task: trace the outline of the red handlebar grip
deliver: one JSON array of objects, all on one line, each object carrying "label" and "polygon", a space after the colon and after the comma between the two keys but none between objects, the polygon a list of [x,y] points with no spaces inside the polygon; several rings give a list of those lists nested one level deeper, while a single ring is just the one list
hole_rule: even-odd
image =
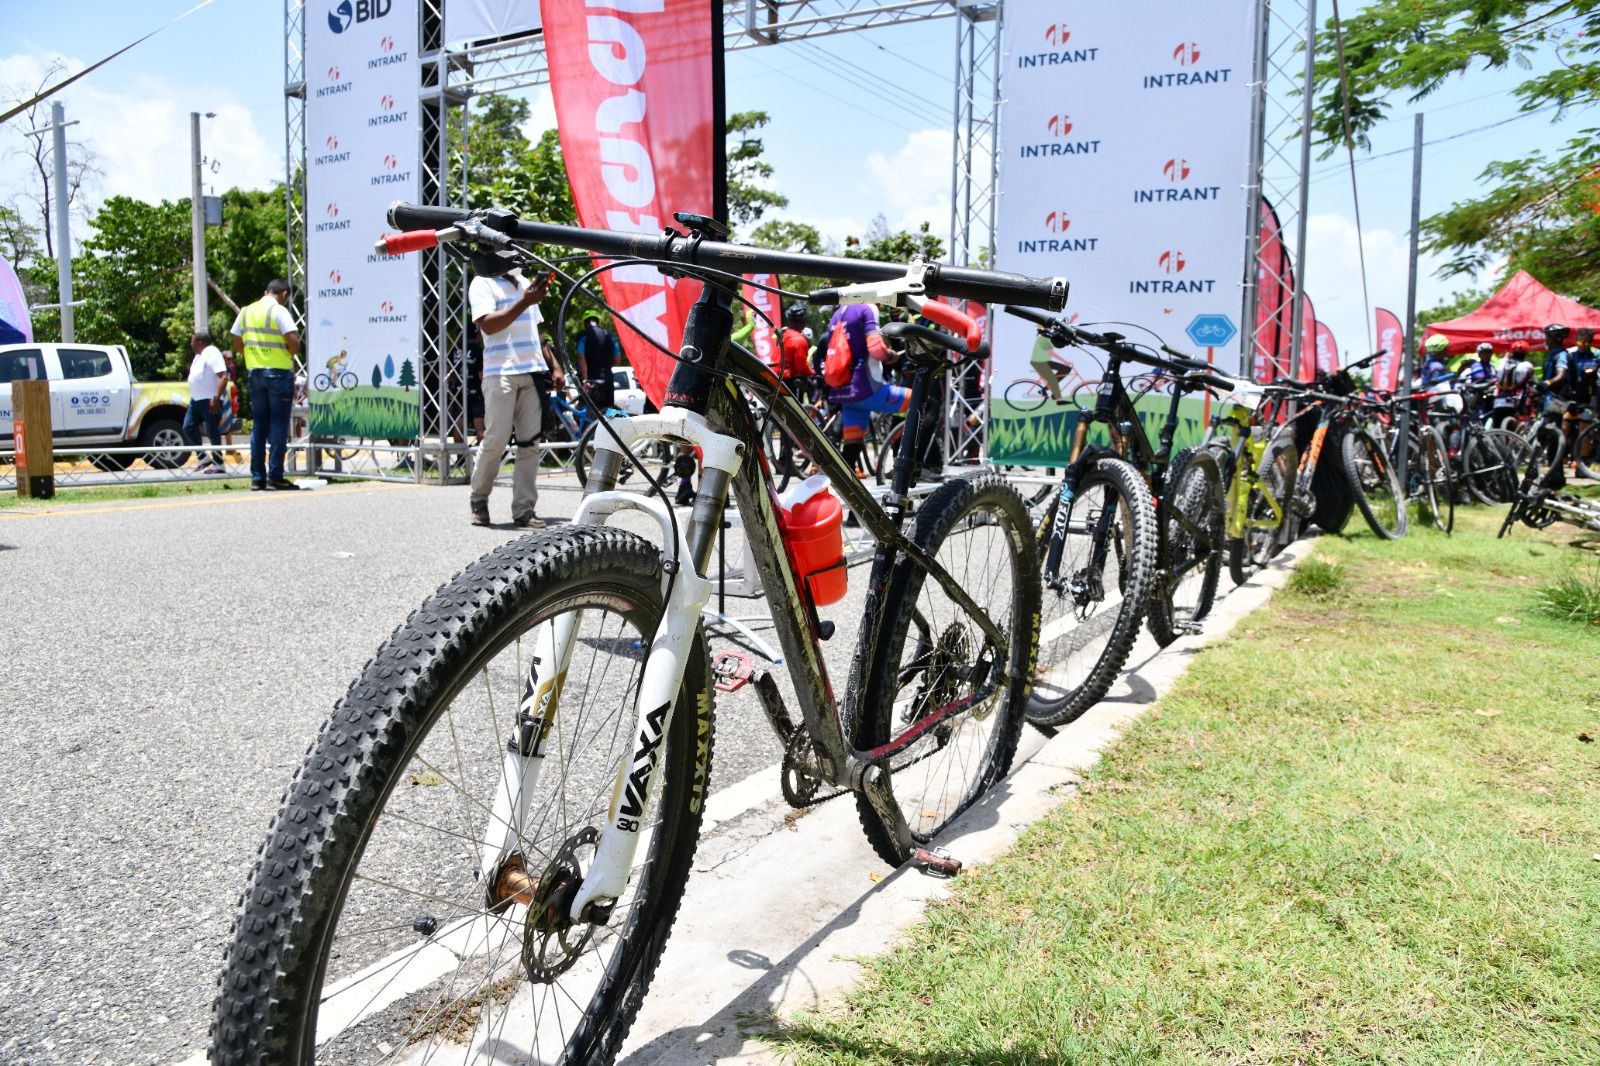
[{"label": "red handlebar grip", "polygon": [[438,242],[436,232],[430,229],[383,235],[379,243],[383,251],[389,255],[399,255],[436,246]]},{"label": "red handlebar grip", "polygon": [[921,313],[924,317],[957,333],[965,336],[968,352],[976,351],[982,341],[980,326],[971,318],[962,312],[951,306],[929,298],[924,302]]}]

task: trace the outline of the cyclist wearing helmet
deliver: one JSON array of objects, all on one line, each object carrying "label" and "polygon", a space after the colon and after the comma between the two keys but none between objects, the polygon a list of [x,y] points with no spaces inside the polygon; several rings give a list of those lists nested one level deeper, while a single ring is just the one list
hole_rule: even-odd
[{"label": "cyclist wearing helmet", "polygon": [[811,372],[810,357],[811,344],[805,333],[809,314],[803,304],[792,304],[786,309],[778,354],[778,365],[773,368],[796,395],[804,398],[809,397]]},{"label": "cyclist wearing helmet", "polygon": [[1566,343],[1571,330],[1563,324],[1551,324],[1544,328],[1546,352],[1541,378],[1542,386],[1550,395],[1562,400],[1571,399],[1571,378]]},{"label": "cyclist wearing helmet", "polygon": [[1493,363],[1493,346],[1486,341],[1477,346],[1477,361],[1468,365],[1464,370],[1466,380],[1475,383],[1487,383],[1496,379],[1496,373]]},{"label": "cyclist wearing helmet", "polygon": [[1439,381],[1451,377],[1450,373],[1444,361],[1449,345],[1448,339],[1441,334],[1433,334],[1424,342],[1424,358],[1419,373],[1421,387],[1425,388]]}]

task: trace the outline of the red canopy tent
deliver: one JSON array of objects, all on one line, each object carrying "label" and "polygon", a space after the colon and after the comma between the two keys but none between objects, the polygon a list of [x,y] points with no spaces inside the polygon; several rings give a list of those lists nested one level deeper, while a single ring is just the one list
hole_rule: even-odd
[{"label": "red canopy tent", "polygon": [[1520,271],[1477,309],[1457,319],[1432,324],[1424,332],[1422,341],[1436,334],[1445,336],[1449,342],[1449,354],[1472,353],[1480,342],[1489,341],[1497,353],[1507,352],[1514,341],[1523,341],[1531,351],[1544,348],[1543,329],[1546,324],[1560,323],[1573,328],[1588,327],[1600,330],[1600,312],[1554,293],[1525,271]]}]

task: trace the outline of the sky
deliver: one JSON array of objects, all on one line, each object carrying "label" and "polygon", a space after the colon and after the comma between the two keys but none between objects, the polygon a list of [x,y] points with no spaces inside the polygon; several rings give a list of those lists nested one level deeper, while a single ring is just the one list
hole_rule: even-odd
[{"label": "sky", "polygon": [[[930,222],[935,233],[948,240],[955,24],[945,19],[730,53],[727,64],[729,110],[765,110],[772,118],[762,135],[777,186],[792,202],[776,216],[814,224],[835,241],[864,233],[878,214],[896,229]],[[283,177],[283,6],[270,0],[216,0],[63,92],[74,137],[92,146],[102,161],[89,204],[120,193],[149,200],[187,197],[189,190],[189,111],[215,112],[203,125],[210,186],[264,187]],[[1510,91],[1527,73],[1513,71],[1472,71],[1419,104],[1426,113],[1423,216],[1485,191],[1478,177],[1485,163],[1556,145],[1596,120],[1592,111],[1551,123],[1549,114],[1520,118],[1484,131],[1479,127],[1518,115]],[[36,87],[53,61],[78,70],[193,7],[194,1],[57,0],[50,4],[10,4],[0,28],[0,91]],[[1370,350],[1350,181],[1342,155],[1312,165],[1305,281],[1319,315],[1352,359]],[[1413,105],[1396,100],[1389,121],[1374,132],[1371,153],[1357,152],[1357,172],[1370,303],[1403,314],[1406,294]],[[20,119],[0,125],[0,202],[8,202],[28,182],[30,162]],[[1435,277],[1437,262],[1424,255],[1417,305],[1424,309],[1472,283]],[[533,126],[554,124],[547,90],[535,90]]]}]

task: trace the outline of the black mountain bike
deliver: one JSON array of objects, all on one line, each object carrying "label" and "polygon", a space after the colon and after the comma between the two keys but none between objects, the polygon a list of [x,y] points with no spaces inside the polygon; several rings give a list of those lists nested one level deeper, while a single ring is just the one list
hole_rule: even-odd
[{"label": "black mountain bike", "polygon": [[[1019,496],[996,475],[950,480],[909,511],[926,399],[942,372],[983,354],[976,325],[923,296],[1060,307],[1066,282],[928,263],[896,264],[787,253],[726,243],[715,221],[678,214],[686,231],[647,236],[521,221],[512,214],[395,205],[389,220],[409,232],[379,243],[390,254],[442,244],[484,273],[538,261],[524,245],[575,248],[604,261],[577,282],[614,267],[650,265],[700,287],[661,413],[605,421],[576,518],[500,546],[441,587],[384,644],[326,723],[293,781],[249,879],[217,997],[210,1053],[215,1064],[420,1061],[608,1063],[614,1059],[653,976],[684,892],[709,790],[714,733],[712,678],[699,614],[713,591],[707,572],[730,493],[737,502],[803,719],[793,723],[770,676],[756,688],[814,785],[853,792],[866,836],[882,859],[953,872],[960,864],[932,850],[932,839],[1009,770],[1035,665],[1040,586],[1031,523]],[[916,366],[906,437],[886,500],[879,505],[768,366],[730,341],[732,311],[746,271],[860,282],[785,298],[816,303],[899,303],[937,316],[958,335],[897,322],[883,331],[904,341]],[[821,649],[834,627],[818,615],[813,583],[832,566],[802,573],[787,543],[747,389],[755,394],[820,468],[879,547],[870,566],[857,648],[837,703]],[[616,490],[620,466],[657,439],[701,449],[703,470],[691,513],[681,521],[665,495]],[[641,512],[660,529],[662,546],[606,523],[618,511]]]},{"label": "black mountain bike", "polygon": [[[1037,684],[1027,714],[1030,722],[1053,727],[1073,721],[1104,696],[1124,665],[1146,615],[1151,634],[1164,646],[1198,625],[1212,605],[1223,558],[1224,514],[1221,475],[1211,452],[1193,447],[1171,455],[1182,394],[1200,389],[1230,390],[1233,384],[1213,374],[1209,365],[1164,347],[1160,355],[1111,334],[1097,334],[1026,308],[1007,307],[1005,311],[1033,323],[1053,346],[1086,345],[1103,349],[1108,359],[1093,408],[1078,416],[1069,461],[1060,486],[1038,526],[1046,587],[1041,652],[1052,673]],[[1156,445],[1151,444],[1120,373],[1127,361],[1155,367],[1171,390],[1171,402]],[[1110,445],[1089,442],[1089,433],[1096,426],[1104,427]]]}]

